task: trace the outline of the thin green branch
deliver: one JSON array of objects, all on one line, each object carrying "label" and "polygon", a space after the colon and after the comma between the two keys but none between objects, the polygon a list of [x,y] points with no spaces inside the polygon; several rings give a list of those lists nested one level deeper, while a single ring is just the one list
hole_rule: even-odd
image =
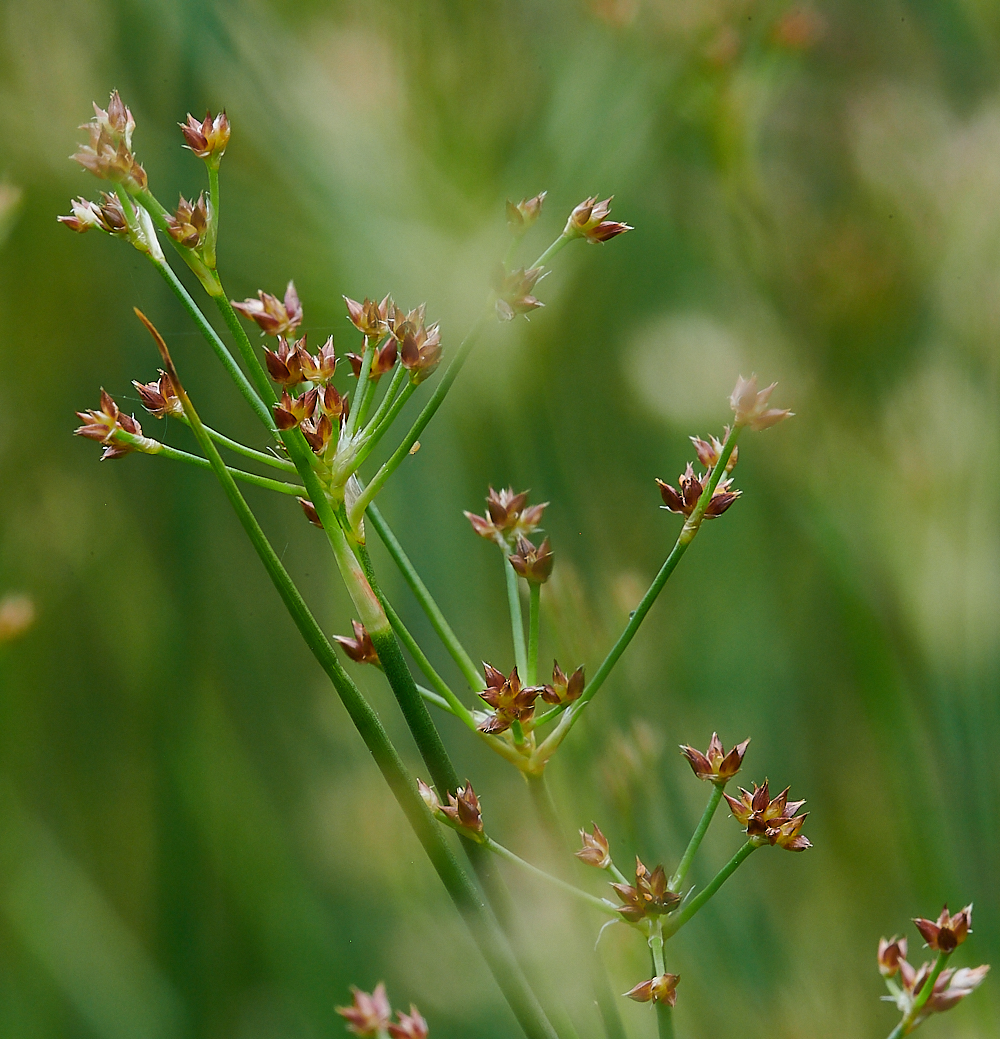
[{"label": "thin green branch", "polygon": [[345,437],[350,438],[358,427],[361,420],[364,401],[374,387],[369,377],[376,344],[373,338],[365,336],[362,357],[362,361],[357,381],[354,404],[348,417],[345,432]]},{"label": "thin green branch", "polygon": [[373,503],[368,510],[368,520],[394,561],[445,647],[463,674],[473,692],[485,689],[485,683],[481,674],[449,624],[378,508]]},{"label": "thin green branch", "polygon": [[207,266],[214,270],[216,266],[216,251],[219,223],[220,204],[219,181],[219,171],[217,160],[206,161],[209,181],[209,196],[210,217],[208,229],[204,245],[204,255]]},{"label": "thin green branch", "polygon": [[366,435],[363,445],[358,451],[354,464],[355,468],[359,467],[366,459],[395,421],[401,411],[416,389],[416,384],[409,382],[398,395],[376,426],[374,417],[369,427],[371,432]]},{"label": "thin green branch", "polygon": [[669,890],[676,893],[680,888],[723,796],[724,784],[720,783],[713,783],[710,797],[699,823],[692,836],[675,872],[671,877],[668,886]]},{"label": "thin green branch", "polygon": [[933,992],[934,985],[945,967],[950,956],[950,952],[940,951],[929,976],[921,988],[912,1005],[890,1037],[898,1035],[907,1035],[913,1028],[920,1014]]},{"label": "thin green branch", "polygon": [[484,845],[499,857],[515,865],[567,893],[590,907],[620,920],[621,916],[616,907],[610,902],[597,897],[544,871],[523,859],[484,834]]},{"label": "thin green branch", "polygon": [[515,663],[522,678],[526,679],[528,670],[523,618],[521,606],[517,575],[504,550],[503,560],[514,650]]},{"label": "thin green branch", "polygon": [[707,507],[722,476],[742,429],[738,424],[731,431],[706,486],[690,517],[686,520],[672,549],[647,591],[631,616],[624,630],[577,701],[568,708],[556,728],[538,748],[535,756],[541,768],[559,746],[589,702],[600,688],[634,637],[646,616],[702,524]]},{"label": "thin green branch", "polygon": [[759,846],[753,838],[744,844],[701,892],[680,909],[668,917],[664,929],[664,937],[669,938],[688,922],[714,895],[722,885],[752,852]]},{"label": "thin green branch", "polygon": [[539,628],[540,626],[540,596],[541,584],[531,581],[529,585],[529,625],[527,663],[527,685],[536,686],[538,675]]},{"label": "thin green branch", "polygon": [[250,447],[228,437],[210,427],[206,426],[206,430],[216,442],[241,455],[261,463],[283,471],[293,473],[297,471],[294,465],[288,461]]},{"label": "thin green branch", "polygon": [[164,343],[162,353],[194,432],[246,532],[307,645],[331,679],[351,717],[457,908],[458,908],[528,1039],[558,1039],[534,996],[504,937],[476,890],[452,856],[436,824],[375,713],[340,664],[333,649],[251,512],[181,385]]},{"label": "thin green branch", "polygon": [[250,340],[228,298],[224,290],[212,297],[223,318],[234,337],[252,381],[260,397],[269,408],[275,403],[277,399],[267,375]]},{"label": "thin green branch", "polygon": [[368,430],[375,430],[394,400],[404,379],[408,377],[408,372],[401,363],[397,363],[391,379],[375,412],[368,423]]},{"label": "thin green branch", "polygon": [[448,701],[442,696],[418,683],[417,686],[421,696],[429,703],[448,713],[455,714]]}]

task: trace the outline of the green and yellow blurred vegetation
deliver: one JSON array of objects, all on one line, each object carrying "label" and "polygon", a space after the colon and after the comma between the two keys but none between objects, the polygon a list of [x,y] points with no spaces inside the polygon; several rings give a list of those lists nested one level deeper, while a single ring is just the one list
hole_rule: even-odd
[{"label": "green and yellow blurred vegetation", "polygon": [[[225,106],[235,129],[222,169],[221,272],[234,298],[297,281],[311,339],[336,332],[339,352],[355,348],[340,294],[424,301],[452,350],[477,311],[506,242],[502,202],[548,189],[546,209],[523,258],[531,260],[584,195],[615,192],[614,215],[637,229],[605,246],[573,246],[539,288],[547,308],[482,343],[436,421],[384,496],[383,509],[474,657],[512,666],[500,566],[463,518],[493,484],[528,488],[542,501],[558,561],[544,600],[542,655],[594,670],[675,537],[678,519],[660,510],[654,477],[673,478],[691,455],[687,436],[720,431],[735,376],[756,371],[798,417],[741,445],[738,506],[703,531],[617,671],[549,770],[568,829],[597,820],[621,857],[675,863],[705,796],[674,747],[753,736],[742,779],[769,779],[809,800],[810,853],[756,855],[670,947],[667,968],[683,974],[676,1017],[679,1036],[883,1037],[896,1022],[873,962],[878,939],[941,907],[976,902],[975,930],[962,962],[1000,961],[998,754],[1000,743],[1000,7],[985,0],[821,0],[808,8],[777,0],[376,0],[322,4],[316,0],[5,0],[0,43],[2,250],[0,254],[0,591],[30,594],[38,620],[0,655],[0,1035],[21,1039],[310,1039],[344,1034],[332,1006],[383,978],[398,1006],[416,1000],[437,1038],[516,1035],[510,1015],[333,693],[299,639],[211,476],[144,456],[98,465],[95,445],[71,438],[75,409],[94,406],[102,383],[128,409],[140,408],[129,380],[153,378],[157,361],[130,308],[138,304],[163,330],[203,414],[218,428],[259,445],[254,421],[161,281],[139,254],[96,233],[79,239],[55,222],[75,193],[96,197],[98,182],[67,160],[91,105],[118,87],[137,118],[135,148],[163,202],[202,188],[202,165],[181,147],[178,119]],[[330,632],[348,631],[351,612],[322,540],[293,502],[249,493],[267,530]],[[482,797],[491,830],[529,859],[545,857],[520,777],[446,720],[446,739]],[[583,1039],[594,1036],[595,1017],[572,960],[578,941],[547,893],[512,875],[528,940],[553,967]],[[968,1039],[998,1034],[995,979],[926,1034]],[[389,592],[445,674],[461,681],[387,559],[378,556]],[[612,930],[602,944],[619,992],[648,975],[640,944]],[[735,824],[721,816],[691,877],[701,884],[739,843]],[[416,772],[418,759],[378,674],[360,676]],[[655,1032],[648,1006],[621,1007],[633,1039]],[[190,448],[188,431],[147,420],[155,435]]]}]

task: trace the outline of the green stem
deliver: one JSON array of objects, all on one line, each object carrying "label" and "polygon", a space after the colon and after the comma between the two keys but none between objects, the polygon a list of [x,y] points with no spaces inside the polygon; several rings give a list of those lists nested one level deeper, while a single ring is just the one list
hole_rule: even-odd
[{"label": "green stem", "polygon": [[223,290],[220,294],[212,297],[236,341],[245,365],[261,399],[270,407],[275,403],[277,399],[267,375],[226,293]]},{"label": "green stem", "polygon": [[372,431],[365,438],[364,444],[358,451],[354,465],[358,468],[367,458],[371,452],[392,425],[402,409],[411,397],[416,388],[416,384],[410,382],[397,397],[387,412],[377,425],[373,421],[370,427]]},{"label": "green stem", "polygon": [[530,268],[535,268],[543,266],[564,247],[571,241],[574,240],[574,236],[567,235],[563,232],[559,237],[554,240],[532,264]]},{"label": "green stem", "polygon": [[536,685],[538,668],[540,596],[541,584],[534,582],[529,582],[529,625],[527,667],[527,685],[532,686]]},{"label": "green stem", "polygon": [[[354,723],[467,925],[528,1039],[558,1039],[542,1011],[505,939],[472,883],[450,853],[435,822],[376,715],[338,661],[334,651],[253,515],[178,380],[177,389],[190,424],[238,517],[305,642],[332,681]],[[172,378],[177,375],[166,355]]]},{"label": "green stem", "polygon": [[673,1008],[664,1003],[658,1002],[655,1004],[656,1010],[658,1033],[658,1039],[674,1039],[675,1034],[673,1023]]},{"label": "green stem", "polygon": [[949,952],[940,951],[931,972],[917,996],[910,1010],[905,1016],[901,1024],[904,1030],[902,1034],[908,1034],[923,1008],[932,994],[935,983],[945,967],[950,956]]},{"label": "green stem", "polygon": [[218,167],[212,160],[206,163],[209,181],[210,207],[210,218],[203,251],[206,264],[209,268],[214,270],[216,266],[216,253],[219,219],[219,172]]},{"label": "green stem", "polygon": [[371,366],[375,348],[375,341],[371,338],[365,335],[362,357],[362,362],[357,381],[355,400],[346,425],[345,438],[350,438],[361,421],[362,406],[373,386],[372,382],[369,378]]},{"label": "green stem", "polygon": [[669,938],[688,922],[714,895],[728,878],[759,845],[751,838],[743,845],[705,888],[681,909],[668,917],[664,929],[664,937]]},{"label": "green stem", "polygon": [[668,887],[671,892],[678,892],[688,871],[722,798],[724,788],[724,784],[715,783],[707,805],[675,872],[670,879]]},{"label": "green stem", "polygon": [[585,904],[617,919],[621,919],[620,913],[611,903],[590,894],[542,870],[521,858],[489,837],[484,834],[484,845],[499,857],[518,866],[526,871],[569,894]]},{"label": "green stem", "polygon": [[892,1031],[886,1039],[900,1039],[906,1034],[904,1030],[904,1022],[902,1019]]},{"label": "green stem", "polygon": [[449,703],[444,697],[433,691],[425,687],[418,684],[417,687],[422,697],[429,703],[448,713],[454,713]]},{"label": "green stem", "polygon": [[368,505],[377,495],[388,478],[408,455],[413,445],[440,406],[464,364],[487,320],[488,312],[484,312],[466,335],[448,368],[411,428],[395,451],[381,467],[351,510],[350,517],[351,528],[356,529]]},{"label": "green stem", "polygon": [[368,520],[388,551],[445,647],[475,692],[485,688],[484,679],[450,626],[403,549],[375,504],[368,507]]},{"label": "green stem", "polygon": [[564,714],[558,725],[539,747],[535,756],[542,767],[559,746],[589,702],[600,688],[634,637],[646,616],[702,524],[707,507],[722,476],[743,427],[736,425],[727,438],[719,459],[691,515],[685,522],[671,551],[616,642],[579,698]]},{"label": "green stem", "polygon": [[153,260],[154,265],[195,323],[223,366],[255,413],[277,440],[278,436],[271,411],[254,389],[228,349],[168,264]]},{"label": "green stem", "polygon": [[503,558],[513,641],[515,663],[522,678],[526,680],[528,669],[523,620],[517,576],[505,550]]},{"label": "green stem", "polygon": [[254,449],[235,441],[210,427],[206,426],[206,430],[216,442],[243,456],[283,471],[293,473],[297,471],[294,465],[290,462],[267,453]]},{"label": "green stem", "polygon": [[[157,441],[151,441],[159,446],[155,449],[148,448],[149,440],[123,431],[117,431],[114,438],[118,442],[135,445],[142,453],[180,461],[205,469],[213,468],[210,460],[172,447]],[[284,494],[299,496],[306,492],[303,486],[274,480],[227,466],[227,471],[235,478],[252,485]]]},{"label": "green stem", "polygon": [[369,429],[374,430],[379,424],[394,400],[402,382],[407,377],[408,371],[399,363],[377,409],[368,424]]}]

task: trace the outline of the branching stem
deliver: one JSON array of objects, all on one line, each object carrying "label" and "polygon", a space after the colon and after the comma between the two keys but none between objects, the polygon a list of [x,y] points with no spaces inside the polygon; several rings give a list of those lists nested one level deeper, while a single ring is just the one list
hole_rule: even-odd
[{"label": "branching stem", "polygon": [[664,939],[669,938],[688,922],[715,894],[732,874],[758,846],[754,839],[750,839],[743,845],[705,888],[682,908],[668,917],[663,929]]},{"label": "branching stem", "polygon": [[519,674],[526,683],[528,668],[523,619],[517,575],[504,549],[503,561],[512,634],[515,661]]},{"label": "branching stem", "polygon": [[721,800],[723,795],[724,785],[720,783],[714,783],[708,803],[675,872],[670,879],[668,886],[671,892],[678,892],[689,869]]}]

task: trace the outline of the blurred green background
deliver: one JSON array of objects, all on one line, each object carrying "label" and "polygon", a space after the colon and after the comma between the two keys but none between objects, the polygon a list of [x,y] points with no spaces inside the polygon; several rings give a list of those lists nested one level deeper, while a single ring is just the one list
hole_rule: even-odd
[{"label": "blurred green background", "polygon": [[[162,328],[201,411],[215,426],[260,446],[258,427],[165,287],[139,253],[95,233],[77,238],[55,222],[73,194],[96,197],[99,183],[68,160],[93,101],[118,88],[136,116],[135,147],[164,203],[203,187],[201,163],[181,149],[177,120],[226,106],[235,130],[224,162],[220,268],[234,298],[297,281],[311,340],[336,332],[339,352],[357,348],[339,294],[425,301],[452,351],[478,310],[506,241],[502,202],[548,189],[548,203],[522,259],[536,255],[586,194],[616,194],[613,214],[637,229],[604,246],[573,245],[538,289],[546,309],[486,337],[415,455],[384,494],[383,509],[475,658],[512,666],[500,563],[460,514],[480,507],[488,484],[527,488],[544,501],[558,566],[544,597],[543,656],[594,670],[678,532],[679,519],[660,510],[654,477],[673,478],[692,454],[686,436],[720,431],[734,377],[756,370],[797,418],[742,444],[738,506],[703,531],[617,671],[549,771],[568,829],[598,820],[621,861],[675,862],[706,795],[674,748],[753,737],[742,779],[769,779],[809,800],[809,854],[758,854],[669,948],[668,969],[681,972],[679,1036],[878,1037],[896,1022],[873,963],[877,940],[940,908],[976,901],[975,935],[958,955],[966,966],[1000,957],[998,782],[1000,640],[998,371],[1000,318],[1000,7],[985,0],[826,0],[808,8],[770,0],[273,1],[5,0],[0,38],[5,243],[0,254],[0,591],[30,594],[38,620],[0,656],[0,1034],[21,1039],[309,1039],[344,1034],[332,1006],[383,978],[397,1006],[416,1000],[437,1038],[517,1035],[513,1021],[343,711],[302,644],[210,475],[144,456],[99,465],[94,444],[71,437],[75,409],[95,406],[102,383],[127,410],[140,409],[129,380],[153,378],[157,359],[130,311],[137,304]],[[293,503],[250,491],[250,501],[329,631],[346,632],[352,614],[322,540]],[[549,893],[512,876],[526,940],[549,966],[583,1039],[596,1035],[591,998],[573,962],[581,943]],[[527,857],[545,854],[519,776],[445,720],[445,736],[482,797],[492,831]],[[926,1034],[961,1037],[997,1035],[999,997],[995,979]],[[649,976],[639,939],[614,928],[601,942],[617,992]],[[446,676],[459,678],[382,554],[385,586]],[[722,812],[691,878],[701,883],[740,843],[736,825]],[[418,760],[378,674],[359,675],[416,772]],[[650,1007],[621,1003],[630,1038],[653,1036]],[[190,448],[187,430],[147,419],[150,434]]]}]

